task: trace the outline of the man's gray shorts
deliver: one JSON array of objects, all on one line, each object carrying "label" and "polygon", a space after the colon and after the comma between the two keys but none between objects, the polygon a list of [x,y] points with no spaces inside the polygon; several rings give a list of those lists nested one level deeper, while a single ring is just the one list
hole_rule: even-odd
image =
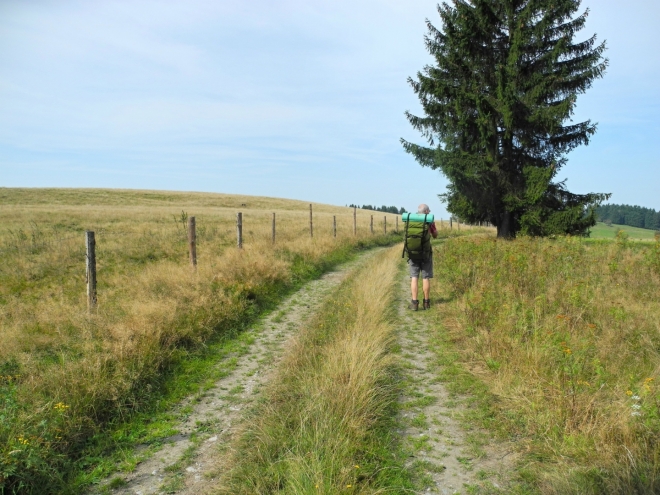
[{"label": "man's gray shorts", "polygon": [[422,273],[422,279],[428,279],[433,278],[433,258],[429,256],[429,259],[423,262],[413,262],[412,260],[408,260],[410,271],[410,278],[419,278],[420,270]]}]

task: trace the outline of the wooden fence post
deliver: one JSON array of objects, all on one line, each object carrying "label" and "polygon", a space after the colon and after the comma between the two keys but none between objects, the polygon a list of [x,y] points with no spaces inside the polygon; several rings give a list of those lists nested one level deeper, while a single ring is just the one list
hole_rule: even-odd
[{"label": "wooden fence post", "polygon": [[88,309],[91,313],[95,309],[97,302],[97,291],[96,287],[97,283],[95,247],[95,235],[93,231],[86,231],[86,268],[87,290]]},{"label": "wooden fence post", "polygon": [[335,237],[336,239],[337,233],[336,216],[333,216],[333,237]]},{"label": "wooden fence post", "polygon": [[190,262],[193,268],[196,268],[197,263],[196,250],[196,231],[195,216],[188,217],[188,236],[189,252]]},{"label": "wooden fence post", "polygon": [[398,214],[395,218],[395,232],[398,233]]},{"label": "wooden fence post", "polygon": [[450,229],[451,230],[453,230],[453,217],[450,217],[449,221]]},{"label": "wooden fence post", "polygon": [[312,208],[312,204],[310,204],[309,207],[309,219],[310,233],[310,237],[313,237],[313,223]]},{"label": "wooden fence post", "polygon": [[386,236],[387,232],[387,216],[384,216],[384,233]]},{"label": "wooden fence post", "polygon": [[242,224],[242,212],[238,212],[237,215],[237,245],[239,249],[242,249],[243,245]]},{"label": "wooden fence post", "polygon": [[370,229],[372,235],[374,233],[374,229],[373,214],[371,215],[370,224]]},{"label": "wooden fence post", "polygon": [[275,244],[276,236],[276,214],[277,213],[273,212],[272,217],[272,243]]},{"label": "wooden fence post", "polygon": [[353,217],[353,227],[354,235],[357,235],[357,229],[356,210],[357,208],[358,207],[354,206]]}]

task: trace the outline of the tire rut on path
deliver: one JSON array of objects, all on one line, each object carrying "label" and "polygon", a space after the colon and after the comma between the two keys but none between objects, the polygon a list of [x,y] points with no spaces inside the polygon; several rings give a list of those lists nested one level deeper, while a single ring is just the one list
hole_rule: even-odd
[{"label": "tire rut on path", "polygon": [[[506,481],[511,462],[507,457],[511,449],[504,444],[485,440],[484,432],[465,430],[459,419],[466,409],[460,398],[450,394],[440,379],[441,368],[429,337],[430,324],[428,311],[413,312],[408,309],[410,293],[409,279],[406,275],[401,285],[401,295],[398,310],[401,326],[398,338],[401,350],[405,392],[401,400],[404,450],[409,454],[407,466],[413,473],[419,493],[438,493],[442,495],[467,494],[493,494],[506,493]],[[430,311],[442,311],[442,305],[432,307]]]},{"label": "tire rut on path", "polygon": [[[163,440],[163,447],[148,458],[138,464],[132,472],[118,476],[124,480],[113,483],[108,480],[100,485],[103,492],[119,495],[146,495],[170,493],[192,494],[205,493],[213,483],[214,458],[227,446],[247,410],[259,396],[260,389],[266,384],[277,364],[288,339],[317,311],[324,300],[342,280],[366,260],[383,250],[377,247],[313,281],[309,282],[281,303],[279,307],[247,331],[247,340],[252,342],[235,359],[233,371],[202,394],[189,399],[178,407],[179,411],[186,411],[176,429],[179,433]],[[111,490],[111,485],[122,485]]]}]

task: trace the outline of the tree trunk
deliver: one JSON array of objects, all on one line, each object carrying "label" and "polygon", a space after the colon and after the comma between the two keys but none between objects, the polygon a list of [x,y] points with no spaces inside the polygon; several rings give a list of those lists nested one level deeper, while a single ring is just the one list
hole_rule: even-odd
[{"label": "tree trunk", "polygon": [[505,239],[511,239],[515,237],[514,222],[513,215],[509,212],[506,211],[501,214],[497,228],[497,237]]}]

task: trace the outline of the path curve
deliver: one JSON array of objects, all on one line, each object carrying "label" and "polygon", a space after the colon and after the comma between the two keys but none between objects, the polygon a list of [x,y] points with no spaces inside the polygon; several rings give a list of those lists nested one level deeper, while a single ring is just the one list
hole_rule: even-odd
[{"label": "path curve", "polygon": [[287,341],[303,325],[308,321],[334,289],[353,271],[383,248],[377,248],[361,254],[355,259],[340,266],[318,279],[309,282],[285,300],[273,311],[246,331],[250,345],[237,357],[233,372],[217,382],[200,397],[190,398],[177,408],[189,411],[175,429],[180,433],[163,440],[163,447],[148,459],[138,464],[132,472],[119,476],[124,479],[113,484],[122,486],[110,490],[110,479],[100,485],[103,492],[118,495],[147,495],[168,493],[189,494],[203,493],[214,484],[213,468],[219,452],[227,446],[247,410],[259,396],[260,391],[267,382],[272,372],[277,366]]}]

